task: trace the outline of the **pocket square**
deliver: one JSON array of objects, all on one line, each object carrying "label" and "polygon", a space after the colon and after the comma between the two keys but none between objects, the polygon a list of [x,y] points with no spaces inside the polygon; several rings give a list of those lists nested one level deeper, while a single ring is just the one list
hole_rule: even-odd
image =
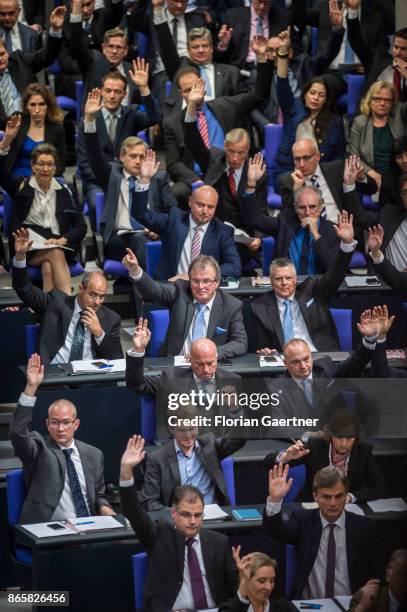
[{"label": "pocket square", "polygon": [[312,298],[306,302],[306,307],[309,308],[313,303],[315,301],[314,298]]},{"label": "pocket square", "polygon": [[222,334],[227,333],[227,330],[225,329],[220,327],[216,327],[216,334],[218,335]]}]

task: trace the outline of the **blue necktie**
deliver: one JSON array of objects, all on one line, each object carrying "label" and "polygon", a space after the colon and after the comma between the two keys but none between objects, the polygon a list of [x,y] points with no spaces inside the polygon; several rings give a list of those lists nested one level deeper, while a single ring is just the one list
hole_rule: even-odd
[{"label": "blue necktie", "polygon": [[355,61],[355,55],[353,50],[350,44],[349,45],[348,36],[346,32],[345,37],[346,35],[345,50],[345,64],[353,64]]},{"label": "blue necktie", "polygon": [[91,23],[87,20],[86,19],[83,23],[83,29],[86,31],[84,32],[89,32],[91,27]]},{"label": "blue necktie", "polygon": [[78,475],[74,464],[71,457],[73,451],[72,447],[68,449],[62,449],[66,459],[66,468],[74,506],[77,517],[85,516],[89,516],[89,514],[84,497],[81,488]]},{"label": "blue necktie", "polygon": [[12,53],[13,50],[12,45],[11,32],[10,30],[6,30],[5,33],[5,39],[4,37],[5,45],[6,49],[9,54]]},{"label": "blue necktie", "polygon": [[139,223],[131,214],[132,194],[134,192],[135,188],[135,184],[136,180],[134,176],[129,176],[128,180],[129,192],[129,215],[130,223],[133,229],[137,231],[144,230],[144,226]]},{"label": "blue necktie", "polygon": [[263,23],[262,17],[258,16],[256,19],[256,35],[259,36],[264,36],[264,32]]},{"label": "blue necktie", "polygon": [[71,348],[69,358],[69,362],[77,360],[82,360],[83,356],[84,343],[85,339],[85,326],[81,320],[81,316],[83,311],[80,311],[78,321],[75,328]]},{"label": "blue necktie", "polygon": [[199,67],[201,78],[205,81],[205,85],[206,93],[205,95],[211,97],[212,95],[212,91],[208,75],[206,71],[205,66],[201,66]]},{"label": "blue necktie", "polygon": [[206,304],[197,304],[197,312],[193,328],[192,337],[192,341],[194,341],[201,338],[206,337],[205,328],[205,321],[204,317],[206,308]]},{"label": "blue necktie", "polygon": [[285,308],[283,319],[283,325],[284,341],[285,343],[294,337],[294,330],[292,314],[291,309],[291,300],[287,299],[283,301]]},{"label": "blue necktie", "polygon": [[305,379],[300,382],[300,385],[302,389],[306,399],[310,405],[314,406],[314,398],[312,388],[312,381],[309,379]]}]

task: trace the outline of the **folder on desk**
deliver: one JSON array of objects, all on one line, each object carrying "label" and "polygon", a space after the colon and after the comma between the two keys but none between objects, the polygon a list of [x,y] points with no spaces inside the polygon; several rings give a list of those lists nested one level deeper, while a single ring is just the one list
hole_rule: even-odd
[{"label": "folder on desk", "polygon": [[257,509],[253,508],[249,508],[247,509],[233,509],[232,513],[235,519],[239,521],[249,521],[262,519],[262,515],[261,514]]}]

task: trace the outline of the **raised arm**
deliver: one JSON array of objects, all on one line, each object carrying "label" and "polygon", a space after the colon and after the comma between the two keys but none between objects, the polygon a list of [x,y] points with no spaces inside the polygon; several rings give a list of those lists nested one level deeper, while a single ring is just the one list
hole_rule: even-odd
[{"label": "raised arm", "polygon": [[84,135],[87,153],[89,157],[90,164],[97,183],[101,186],[103,190],[107,189],[110,172],[110,168],[107,160],[100,143],[96,128],[96,122],[95,118],[96,114],[103,106],[100,89],[93,89],[89,94],[85,105],[84,124]]}]

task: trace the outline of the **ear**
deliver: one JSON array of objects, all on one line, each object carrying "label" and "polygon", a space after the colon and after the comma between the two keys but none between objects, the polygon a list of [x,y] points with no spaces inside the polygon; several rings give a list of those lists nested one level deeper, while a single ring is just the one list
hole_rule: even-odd
[{"label": "ear", "polygon": [[317,491],[314,491],[312,492],[314,501],[317,502]]}]

